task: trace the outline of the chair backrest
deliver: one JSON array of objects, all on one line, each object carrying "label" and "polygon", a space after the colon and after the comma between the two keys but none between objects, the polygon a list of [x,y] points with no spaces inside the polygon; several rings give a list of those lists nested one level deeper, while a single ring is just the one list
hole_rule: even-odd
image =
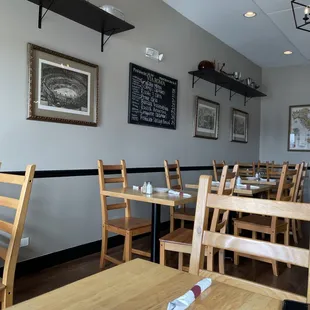
[{"label": "chair backrest", "polygon": [[226,165],[225,161],[220,162],[222,163],[217,163],[216,160],[213,160],[212,162],[214,175],[214,179],[215,181],[219,181],[220,175],[221,177],[223,167]]},{"label": "chair backrest", "polygon": [[[168,160],[164,160],[165,175],[166,179],[167,188],[171,189],[182,190],[183,188],[181,173],[180,167],[179,160],[175,160],[175,164],[168,164]],[[173,184],[173,179],[176,183],[177,184]]]},{"label": "chair backrest", "polygon": [[[235,165],[232,172],[228,172],[228,165],[225,165],[222,170],[222,173],[219,186],[218,195],[233,195],[237,177],[238,177],[238,172],[239,166]],[[223,216],[220,223],[219,220],[220,215],[220,211],[219,209],[215,209],[213,213],[213,214],[210,231],[219,231],[222,233],[226,233],[227,223],[229,215],[229,211],[226,211]],[[230,181],[229,186],[227,189],[226,186],[227,181]]]},{"label": "chair backrest", "polygon": [[310,221],[310,204],[285,201],[275,201],[260,199],[218,195],[209,193],[210,191],[212,178],[209,176],[200,176],[199,185],[194,226],[192,248],[189,272],[192,274],[210,277],[216,281],[225,283],[246,290],[282,300],[289,299],[304,302],[310,301],[310,291],[309,287],[310,279],[310,275],[308,275],[308,284],[307,297],[302,296],[274,289],[267,286],[209,271],[203,269],[204,255],[206,246],[233,251],[253,256],[258,256],[299,266],[309,268],[310,250],[270,242],[263,240],[258,240],[214,232],[207,230],[207,226],[210,208],[255,214],[300,220],[306,221]]},{"label": "chair backrest", "polygon": [[304,190],[304,186],[305,180],[307,176],[308,164],[307,162],[303,162],[300,164],[300,168],[297,180],[297,184],[295,193],[294,200],[296,202],[303,202]]},{"label": "chair backrest", "polygon": [[243,163],[237,162],[237,163],[239,166],[239,175],[240,177],[255,176],[255,162],[249,163]]},{"label": "chair backrest", "polygon": [[19,199],[12,198],[8,197],[0,196],[0,204],[1,206],[16,210],[15,215],[14,222],[12,223],[0,220],[0,230],[10,234],[11,236],[8,248],[0,247],[0,257],[5,261],[4,265],[2,283],[7,287],[8,291],[12,293],[17,260],[26,217],[31,193],[33,180],[36,166],[34,165],[29,165],[26,169],[25,176],[1,173],[0,174],[0,183],[20,185],[21,189]]},{"label": "chair backrest", "polygon": [[[98,160],[98,171],[99,179],[100,197],[101,201],[102,213],[103,223],[106,223],[108,220],[108,211],[113,210],[121,209],[125,209],[125,217],[131,217],[130,202],[128,199],[120,199],[124,202],[118,203],[108,204],[107,200],[108,196],[102,194],[102,191],[106,189],[106,184],[120,184],[121,182],[123,188],[129,187],[128,186],[126,167],[126,161],[122,159],[120,165],[104,165],[103,160]],[[113,177],[106,177],[104,173],[108,171],[109,174],[113,174]],[[119,177],[115,177],[116,174],[122,174]]]}]

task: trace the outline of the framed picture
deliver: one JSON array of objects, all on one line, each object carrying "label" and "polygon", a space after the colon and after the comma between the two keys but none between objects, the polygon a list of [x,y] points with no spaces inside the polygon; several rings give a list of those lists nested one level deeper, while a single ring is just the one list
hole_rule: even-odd
[{"label": "framed picture", "polygon": [[90,126],[97,126],[98,122],[98,95],[99,67],[96,65],[38,46],[28,43],[29,86],[29,92],[28,115],[27,119],[32,120],[54,122]]},{"label": "framed picture", "polygon": [[207,99],[200,97],[196,97],[195,103],[194,124],[194,137],[204,138],[211,139],[218,139],[219,125],[219,115],[220,105],[217,103]]},{"label": "framed picture", "polygon": [[299,106],[289,106],[289,122],[288,143],[288,151],[310,151],[310,105],[303,105]]},{"label": "framed picture", "polygon": [[248,132],[249,116],[246,112],[236,109],[233,108],[232,111],[231,132],[231,140],[232,142],[236,142],[247,143],[248,141]]}]

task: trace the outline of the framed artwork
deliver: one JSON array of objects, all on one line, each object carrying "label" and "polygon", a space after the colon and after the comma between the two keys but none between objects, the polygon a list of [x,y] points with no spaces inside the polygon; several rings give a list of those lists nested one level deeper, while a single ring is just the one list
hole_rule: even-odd
[{"label": "framed artwork", "polygon": [[247,143],[248,141],[248,135],[249,117],[248,113],[245,112],[237,109],[232,108],[231,132],[231,140],[232,142],[236,142]]},{"label": "framed artwork", "polygon": [[204,138],[209,139],[218,139],[219,127],[219,117],[220,105],[213,101],[200,97],[196,97],[195,103],[194,124],[194,137]]},{"label": "framed artwork", "polygon": [[289,106],[289,122],[288,143],[288,151],[310,151],[310,105],[303,105],[299,106]]},{"label": "framed artwork", "polygon": [[96,65],[32,44],[28,44],[29,87],[28,119],[32,120],[54,122],[90,126],[98,126],[98,95],[99,67]]}]

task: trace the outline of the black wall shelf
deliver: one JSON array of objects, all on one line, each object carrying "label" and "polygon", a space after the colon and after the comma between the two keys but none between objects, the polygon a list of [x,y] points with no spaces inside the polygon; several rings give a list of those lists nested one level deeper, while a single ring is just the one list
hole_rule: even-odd
[{"label": "black wall shelf", "polygon": [[215,84],[215,96],[221,88],[229,89],[230,93],[230,100],[235,94],[239,94],[244,96],[244,103],[245,105],[249,99],[256,97],[263,97],[267,95],[251,87],[246,85],[243,83],[232,78],[225,74],[212,69],[206,69],[204,70],[190,71],[189,74],[193,75],[192,84],[193,89],[198,80],[202,79],[211,83]]},{"label": "black wall shelf", "polygon": [[[98,7],[84,0],[27,0],[33,3],[38,5],[39,7],[38,27],[41,28],[43,19],[48,11],[52,11],[69,19],[94,30],[101,33],[101,52],[105,44],[109,39],[112,35],[130,30],[135,28],[134,26],[104,11]],[[109,37],[104,41],[104,35]],[[44,13],[43,11],[44,7],[46,9]]]}]

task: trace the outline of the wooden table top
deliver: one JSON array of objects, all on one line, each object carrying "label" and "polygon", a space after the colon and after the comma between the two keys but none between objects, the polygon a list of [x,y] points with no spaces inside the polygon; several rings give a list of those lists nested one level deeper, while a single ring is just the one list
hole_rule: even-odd
[{"label": "wooden table top", "polygon": [[[137,309],[141,310],[146,309],[166,309],[169,302],[182,295],[194,286],[202,278],[178,270],[156,264],[141,259],[137,259],[99,273],[37,297],[12,307],[12,310],[83,310],[88,309],[92,310],[103,309]],[[258,309],[269,310],[280,310],[282,302],[272,298],[217,282],[213,281],[212,285],[195,301],[189,309],[198,309],[235,310],[239,309],[248,310]]]},{"label": "wooden table top", "polygon": [[190,194],[192,197],[182,197],[174,195],[170,195],[167,193],[158,193],[156,192],[151,195],[144,194],[140,191],[129,188],[124,189],[122,188],[116,188],[112,189],[107,189],[101,192],[103,194],[111,197],[122,198],[137,201],[159,204],[173,207],[194,202],[195,203],[197,199],[197,191],[187,191],[184,193]]},{"label": "wooden table top", "polygon": [[[269,185],[254,185],[258,187],[259,188],[248,188],[250,189],[238,187],[236,186],[234,190],[234,193],[237,194],[244,196],[252,196],[256,194],[268,191],[273,186]],[[185,188],[194,189],[198,189],[198,184],[187,184],[186,183]],[[215,186],[213,184],[211,188],[212,192],[217,192],[219,188],[219,186]]]},{"label": "wooden table top", "polygon": [[254,180],[250,180],[242,178],[242,184],[246,184],[259,185],[265,185],[276,186],[277,184],[277,182],[275,181],[268,181]]}]

